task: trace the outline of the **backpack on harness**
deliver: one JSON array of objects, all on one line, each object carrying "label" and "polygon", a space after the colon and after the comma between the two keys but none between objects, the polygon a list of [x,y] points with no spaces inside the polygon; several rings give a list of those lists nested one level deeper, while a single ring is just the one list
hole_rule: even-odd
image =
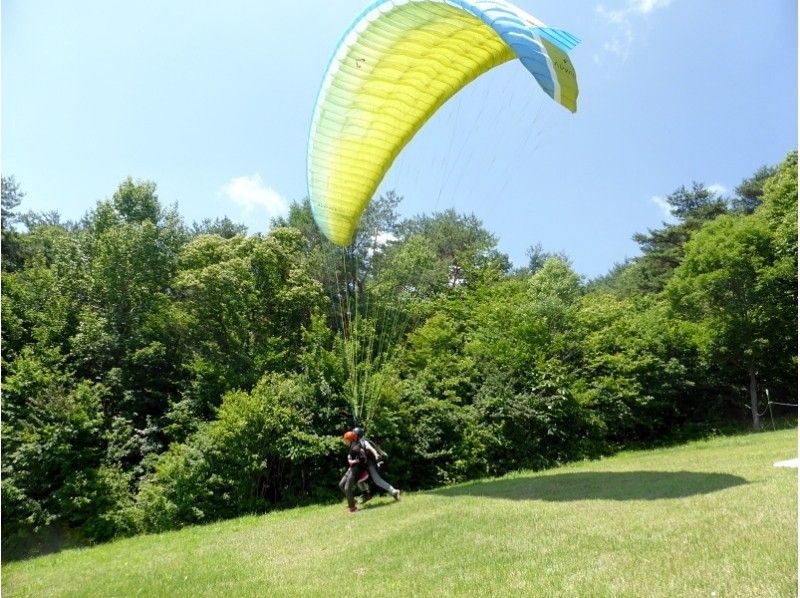
[{"label": "backpack on harness", "polygon": [[[380,465],[388,456],[374,440],[369,440],[365,438],[359,439],[359,445],[364,451],[367,458],[367,463],[374,463]],[[367,447],[371,447],[378,455],[377,459],[373,451]]]}]

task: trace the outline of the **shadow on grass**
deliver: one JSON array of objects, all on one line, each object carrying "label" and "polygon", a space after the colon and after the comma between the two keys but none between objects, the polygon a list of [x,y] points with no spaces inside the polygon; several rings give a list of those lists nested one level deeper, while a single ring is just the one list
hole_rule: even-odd
[{"label": "shadow on grass", "polygon": [[485,481],[448,488],[432,492],[436,496],[476,496],[515,500],[567,501],[592,500],[654,500],[679,498],[710,493],[749,483],[743,478],[728,474],[689,472],[632,471],[628,472],[587,472],[565,473],[520,478]]},{"label": "shadow on grass", "polygon": [[381,502],[375,502],[371,501],[367,503],[361,504],[358,505],[358,510],[361,511],[368,510],[372,510],[389,506],[395,503],[393,500],[390,502],[385,501]]},{"label": "shadow on grass", "polygon": [[0,555],[0,561],[4,564],[15,561],[42,556],[59,552],[66,549],[87,547],[89,543],[83,542],[66,528],[57,526],[46,527],[35,533],[29,532],[25,535],[19,535],[3,540]]}]

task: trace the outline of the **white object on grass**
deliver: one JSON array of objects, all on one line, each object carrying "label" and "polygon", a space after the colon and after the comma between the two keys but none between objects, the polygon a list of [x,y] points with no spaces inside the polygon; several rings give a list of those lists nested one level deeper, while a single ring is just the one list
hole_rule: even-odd
[{"label": "white object on grass", "polygon": [[798,468],[798,458],[797,458],[787,460],[775,462],[774,465],[775,467],[779,467]]}]

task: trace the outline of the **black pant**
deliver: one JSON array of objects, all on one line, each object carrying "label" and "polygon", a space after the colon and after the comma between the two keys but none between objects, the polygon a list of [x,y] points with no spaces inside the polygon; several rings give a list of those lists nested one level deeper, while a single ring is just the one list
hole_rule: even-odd
[{"label": "black pant", "polygon": [[355,509],[354,487],[356,483],[356,473],[353,467],[349,467],[339,483],[340,490],[344,493],[347,500],[348,506],[351,509]]}]

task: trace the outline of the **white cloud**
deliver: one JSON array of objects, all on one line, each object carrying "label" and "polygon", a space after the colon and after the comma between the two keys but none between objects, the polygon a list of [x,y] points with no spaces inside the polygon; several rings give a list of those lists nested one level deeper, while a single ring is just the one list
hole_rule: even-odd
[{"label": "white cloud", "polygon": [[393,242],[398,240],[398,237],[392,233],[384,231],[376,234],[372,239],[372,246],[367,251],[368,255],[372,256],[375,253],[380,252],[387,243]]},{"label": "white cloud", "polygon": [[673,0],[630,0],[629,4],[630,10],[644,14],[648,14],[659,8],[665,8],[671,4]]},{"label": "white cloud", "polygon": [[387,243],[392,242],[398,240],[397,236],[390,232],[379,232],[373,239],[374,243],[377,247],[381,247]]},{"label": "white cloud", "polygon": [[667,202],[666,198],[659,196],[651,196],[650,201],[657,205],[661,210],[665,218],[674,218],[672,211],[672,206]]},{"label": "white cloud", "polygon": [[250,212],[259,209],[265,210],[270,218],[286,214],[288,210],[288,202],[275,190],[265,185],[259,174],[248,176],[234,177],[222,187],[222,192],[228,199]]},{"label": "white cloud", "polygon": [[713,193],[718,196],[724,196],[728,193],[728,189],[723,185],[718,183],[716,183],[707,186],[707,189]]},{"label": "white cloud", "polygon": [[669,7],[673,0],[628,0],[627,4],[624,8],[614,9],[608,9],[605,5],[601,4],[597,6],[597,12],[606,17],[610,23],[621,24],[630,21],[631,15],[648,15],[658,9]]},{"label": "white cloud", "polygon": [[[616,31],[612,33],[610,41],[606,42],[603,48],[606,54],[612,54],[624,61],[628,58],[635,39],[634,26],[635,19],[645,18],[657,10],[668,7],[674,0],[629,0],[623,8],[611,9],[602,4],[597,5],[596,10],[607,22],[615,27]],[[600,62],[601,57],[595,54],[595,62]]]}]

